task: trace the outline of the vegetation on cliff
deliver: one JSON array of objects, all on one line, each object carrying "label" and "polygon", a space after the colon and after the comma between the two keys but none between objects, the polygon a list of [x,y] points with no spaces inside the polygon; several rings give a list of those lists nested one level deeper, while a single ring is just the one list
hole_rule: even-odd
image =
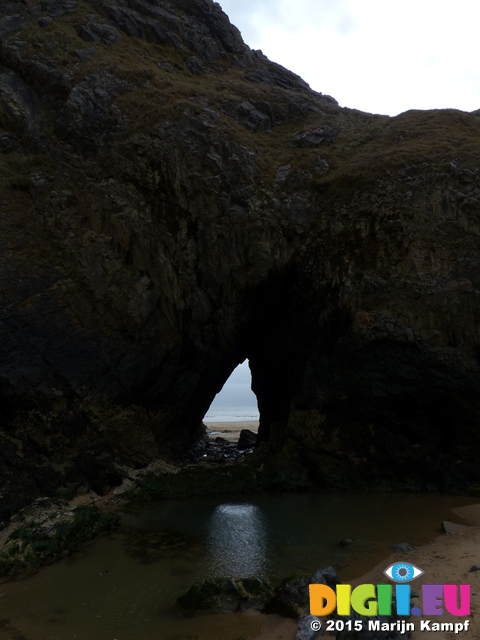
[{"label": "vegetation on cliff", "polygon": [[478,112],[410,111],[393,118],[340,108],[334,99],[312,91],[302,79],[246,46],[219,6],[210,0],[33,0],[27,4],[6,0],[0,8],[0,397],[0,519],[6,519],[40,495],[57,496],[59,489],[104,491],[159,457],[179,458],[201,434],[201,421],[210,403],[237,364],[248,357],[261,416],[259,439],[272,466],[292,459],[308,485],[404,487],[472,491],[480,479],[476,462],[479,452],[480,190],[478,186],[480,123]]}]

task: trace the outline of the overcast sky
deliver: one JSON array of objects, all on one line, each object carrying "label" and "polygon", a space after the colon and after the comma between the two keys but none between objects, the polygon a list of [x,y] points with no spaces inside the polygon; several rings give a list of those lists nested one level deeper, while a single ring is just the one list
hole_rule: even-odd
[{"label": "overcast sky", "polygon": [[268,57],[300,75],[314,90],[333,96],[341,105],[373,113],[395,115],[409,109],[455,108],[470,112],[480,108],[480,65],[479,46],[480,0],[272,0],[220,0],[220,4],[232,23],[239,28],[246,43],[253,49],[261,49]]},{"label": "overcast sky", "polygon": [[[239,28],[246,43],[253,49],[260,49],[272,60],[299,74],[314,90],[331,95],[343,106],[392,116],[410,109],[456,108],[466,111],[480,109],[480,0],[305,0],[220,0],[220,4],[232,23]],[[256,400],[250,389],[250,372],[246,361],[233,375],[217,398],[211,410],[232,406],[255,406]]]},{"label": "overcast sky", "polygon": [[205,420],[208,422],[212,417],[225,416],[233,412],[237,417],[247,414],[250,416],[258,415],[257,403],[255,394],[251,390],[251,375],[247,359],[243,364],[239,365],[234,371],[220,393],[216,397],[206,415]]}]

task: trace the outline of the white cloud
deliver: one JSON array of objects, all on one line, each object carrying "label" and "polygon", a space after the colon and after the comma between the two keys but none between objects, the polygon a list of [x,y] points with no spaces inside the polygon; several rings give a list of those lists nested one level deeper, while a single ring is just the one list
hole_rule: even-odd
[{"label": "white cloud", "polygon": [[[480,2],[475,0],[302,0],[220,0],[221,5],[233,24],[239,28],[246,43],[254,49],[261,49],[270,58],[302,76],[315,90],[334,96],[341,105],[370,112],[394,115],[410,109],[454,108],[469,111],[480,108],[480,66],[478,62],[478,27],[480,16]],[[250,373],[246,361],[234,373],[211,407],[244,404],[256,405],[255,397],[250,390]]]},{"label": "white cloud", "polygon": [[393,115],[411,108],[421,109],[454,107],[467,111],[480,108],[480,71],[477,60],[478,23],[480,16],[480,3],[476,0],[458,0],[454,3],[443,0],[310,0],[223,0],[221,4],[233,23],[240,29],[245,40],[252,48],[261,49],[270,58],[302,76],[315,90],[332,95],[344,106]]}]

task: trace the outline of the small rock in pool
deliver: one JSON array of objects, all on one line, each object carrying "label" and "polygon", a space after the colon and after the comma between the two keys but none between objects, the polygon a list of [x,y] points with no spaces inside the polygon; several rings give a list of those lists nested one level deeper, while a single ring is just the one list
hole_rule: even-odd
[{"label": "small rock in pool", "polygon": [[[469,572],[473,572],[480,571],[480,567],[479,567],[475,565],[473,565],[469,570]],[[0,596],[1,598],[1,594]]]},{"label": "small rock in pool", "polygon": [[343,547],[350,545],[352,542],[353,544],[353,539],[348,538],[344,538],[340,541],[339,545]]},{"label": "small rock in pool", "polygon": [[416,547],[413,547],[407,543],[403,543],[398,545],[395,547],[395,552],[399,553],[401,552],[405,553],[406,552],[412,551],[416,549]]}]

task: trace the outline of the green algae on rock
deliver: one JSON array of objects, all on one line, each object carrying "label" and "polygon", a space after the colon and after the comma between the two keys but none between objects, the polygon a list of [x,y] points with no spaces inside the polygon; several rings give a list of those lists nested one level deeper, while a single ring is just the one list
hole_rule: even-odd
[{"label": "green algae on rock", "polygon": [[113,531],[117,526],[119,517],[104,513],[93,505],[69,506],[67,502],[59,500],[38,499],[30,506],[20,511],[12,521],[13,530],[0,550],[0,575],[13,577],[21,574],[33,572],[59,557],[63,557],[84,543],[95,538],[101,533]]},{"label": "green algae on rock", "polygon": [[263,611],[275,592],[267,581],[257,578],[251,577],[249,578],[222,578],[205,580],[192,586],[185,594],[178,599],[179,604],[198,609],[212,609],[220,613],[231,613],[251,608]]}]

